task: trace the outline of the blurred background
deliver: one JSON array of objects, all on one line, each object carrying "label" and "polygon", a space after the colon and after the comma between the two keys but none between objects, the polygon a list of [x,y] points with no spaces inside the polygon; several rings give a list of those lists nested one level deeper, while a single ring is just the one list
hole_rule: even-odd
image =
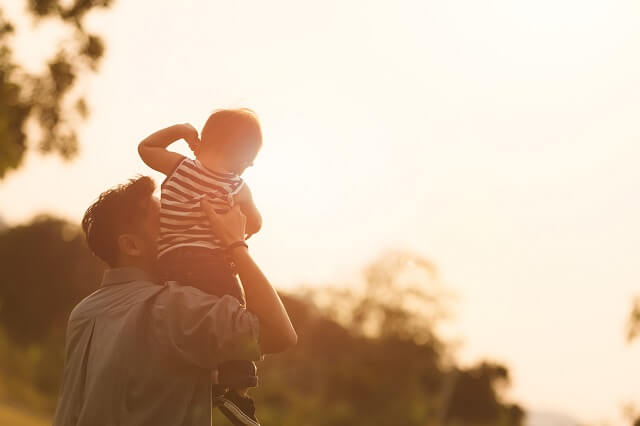
[{"label": "blurred background", "polygon": [[[264,229],[250,240],[251,252],[282,293],[300,337],[299,346],[260,365],[262,386],[254,392],[265,425],[496,425],[509,426],[640,425],[640,345],[634,339],[640,331],[640,268],[640,196],[640,3],[633,0],[572,0],[270,1],[0,0],[0,425],[46,425],[55,406],[63,366],[65,322],[73,305],[97,288],[104,266],[89,254],[77,225],[85,209],[102,191],[138,174],[149,174],[160,184],[162,176],[145,167],[137,155],[137,143],[153,131],[187,121],[200,128],[213,109],[246,106],[259,113],[265,144],[254,166],[245,175],[264,218]],[[174,149],[189,154],[182,141]]]}]

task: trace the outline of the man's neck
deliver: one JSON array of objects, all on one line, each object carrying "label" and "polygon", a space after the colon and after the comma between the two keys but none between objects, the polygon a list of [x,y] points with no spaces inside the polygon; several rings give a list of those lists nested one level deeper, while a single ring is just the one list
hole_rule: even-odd
[{"label": "man's neck", "polygon": [[146,274],[152,279],[155,280],[158,278],[157,269],[155,263],[153,265],[149,265],[148,262],[145,262],[138,258],[134,258],[122,257],[113,268],[136,268],[142,270]]}]

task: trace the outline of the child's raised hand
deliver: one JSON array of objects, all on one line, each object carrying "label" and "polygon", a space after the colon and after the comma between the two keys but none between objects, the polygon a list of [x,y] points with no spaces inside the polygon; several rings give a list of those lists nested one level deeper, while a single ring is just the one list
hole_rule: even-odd
[{"label": "child's raised hand", "polygon": [[183,139],[187,142],[189,147],[196,156],[200,147],[200,141],[197,129],[188,123],[184,123],[183,126],[184,130],[184,134]]}]

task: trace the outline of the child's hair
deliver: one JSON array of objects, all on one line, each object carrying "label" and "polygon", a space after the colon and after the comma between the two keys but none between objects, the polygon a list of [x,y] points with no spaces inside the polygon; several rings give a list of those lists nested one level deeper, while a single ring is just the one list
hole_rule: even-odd
[{"label": "child's hair", "polygon": [[202,147],[206,150],[210,147],[217,151],[221,149],[227,152],[257,153],[262,144],[262,135],[260,125],[255,112],[246,108],[239,109],[224,109],[218,110],[211,114],[204,126],[201,133],[201,137]]}]

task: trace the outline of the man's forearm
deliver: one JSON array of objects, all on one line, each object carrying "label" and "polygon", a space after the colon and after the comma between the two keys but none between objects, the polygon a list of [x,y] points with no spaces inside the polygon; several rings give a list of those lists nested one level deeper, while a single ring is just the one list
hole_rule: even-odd
[{"label": "man's forearm", "polygon": [[260,269],[249,255],[245,247],[233,248],[231,253],[244,288],[248,310],[254,313],[260,321],[260,345],[263,353],[273,353],[283,351],[297,343],[297,335],[291,323],[288,315],[277,293]]},{"label": "man's forearm", "polygon": [[[260,322],[259,341],[262,352],[267,353],[281,352],[296,344],[297,336],[286,311],[278,295],[258,266],[254,262],[245,246],[241,245],[230,249],[230,254],[234,261],[245,291],[247,309],[255,314]],[[223,214],[216,212],[212,204],[201,200],[201,207],[208,218],[212,229],[227,246],[231,246],[238,242],[244,241],[246,218],[242,213],[239,204],[234,205],[229,211]]]}]

